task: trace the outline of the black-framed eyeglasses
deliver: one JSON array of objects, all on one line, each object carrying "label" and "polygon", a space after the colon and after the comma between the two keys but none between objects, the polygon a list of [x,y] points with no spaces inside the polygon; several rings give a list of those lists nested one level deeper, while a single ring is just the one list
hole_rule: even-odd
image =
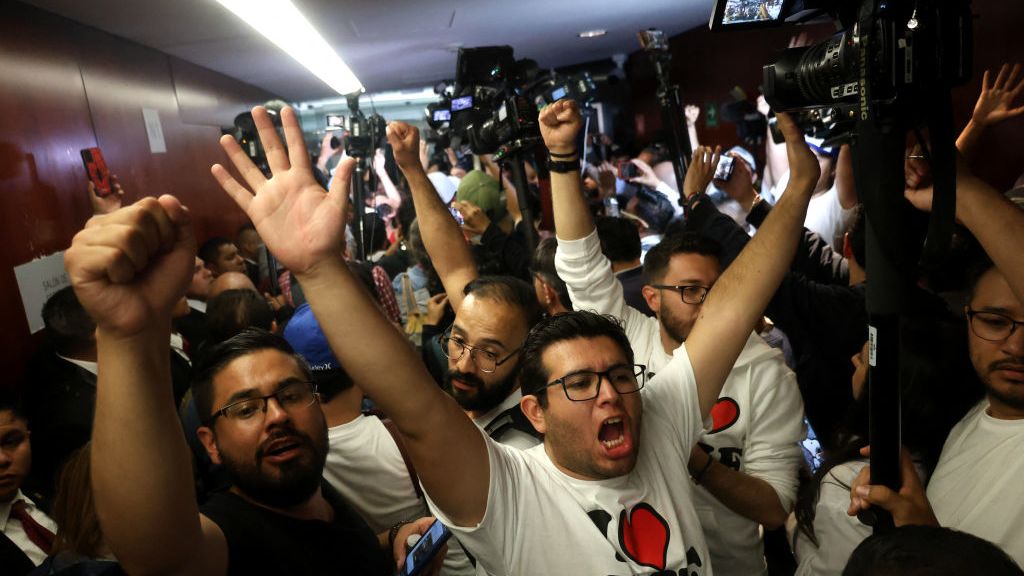
[{"label": "black-framed eyeglasses", "polygon": [[229,420],[239,422],[256,421],[256,415],[262,416],[266,414],[269,399],[274,398],[282,409],[289,412],[309,407],[318,401],[319,397],[314,382],[294,381],[280,388],[274,393],[264,396],[247,398],[233,402],[214,412],[206,422],[206,426],[211,426],[217,417],[223,416]]},{"label": "black-framed eyeglasses", "polygon": [[451,328],[439,336],[439,343],[444,354],[454,362],[458,362],[468,349],[470,353],[470,358],[480,370],[486,373],[493,373],[501,365],[505,363],[520,351],[522,347],[517,347],[504,357],[499,359],[496,353],[469,345],[460,337],[451,334]]},{"label": "black-framed eyeglasses", "polygon": [[566,396],[569,400],[577,402],[592,400],[599,395],[602,380],[606,379],[619,394],[629,394],[637,392],[644,387],[646,376],[646,365],[634,364],[636,365],[619,365],[602,372],[582,370],[571,373],[546,384],[545,387],[561,385]]},{"label": "black-framed eyeglasses", "polygon": [[972,332],[981,339],[994,342],[1002,342],[1011,336],[1019,326],[1024,325],[1024,321],[1019,321],[1000,313],[967,309],[967,314]]},{"label": "black-framed eyeglasses", "polygon": [[681,296],[682,301],[687,304],[696,305],[702,304],[711,288],[699,285],[650,285],[654,288],[672,290],[678,292]]}]

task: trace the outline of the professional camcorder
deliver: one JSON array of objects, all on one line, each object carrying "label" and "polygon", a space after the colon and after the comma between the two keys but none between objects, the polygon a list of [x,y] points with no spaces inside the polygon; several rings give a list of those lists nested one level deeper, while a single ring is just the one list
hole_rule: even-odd
[{"label": "professional camcorder", "polygon": [[969,0],[865,0],[861,2],[833,0],[716,0],[710,28],[725,30],[779,25],[788,22],[797,23],[824,16],[840,23],[843,29],[832,37],[811,46],[785,49],[776,60],[764,67],[763,94],[773,110],[792,112],[795,120],[808,134],[825,139],[830,144],[847,138],[860,120],[866,120],[869,107],[877,110],[876,116],[917,115],[921,108],[913,103],[930,98],[941,89],[965,83],[971,75],[972,41]]},{"label": "professional camcorder", "polygon": [[566,78],[550,73],[542,73],[533,60],[515,60],[510,46],[460,48],[454,86],[440,85],[434,89],[442,97],[439,102],[428,105],[425,112],[427,121],[436,134],[438,142],[458,146],[465,143],[477,154],[496,154],[500,157],[516,151],[527,149],[540,142],[538,111],[546,105],[564,98],[572,98],[583,106],[592,101],[597,88],[588,73],[582,73]]}]

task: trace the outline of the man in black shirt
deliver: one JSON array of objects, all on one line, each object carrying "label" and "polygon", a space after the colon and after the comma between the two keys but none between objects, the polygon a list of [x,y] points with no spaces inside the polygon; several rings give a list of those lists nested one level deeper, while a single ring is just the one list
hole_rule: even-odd
[{"label": "man in black shirt", "polygon": [[390,574],[394,567],[386,550],[403,555],[406,536],[425,531],[430,521],[417,522],[375,537],[361,518],[320,482],[326,451],[326,424],[307,369],[283,340],[265,332],[241,335],[211,350],[209,358],[197,363],[195,395],[201,421],[199,435],[211,458],[225,468],[233,482],[230,492],[212,497],[200,510],[194,498],[189,454],[173,404],[167,343],[172,311],[190,283],[196,245],[187,210],[171,196],[149,198],[110,214],[96,217],[76,238],[66,254],[66,268],[82,305],[96,322],[98,374],[92,460],[95,501],[110,547],[127,572],[200,575],[251,574]]}]

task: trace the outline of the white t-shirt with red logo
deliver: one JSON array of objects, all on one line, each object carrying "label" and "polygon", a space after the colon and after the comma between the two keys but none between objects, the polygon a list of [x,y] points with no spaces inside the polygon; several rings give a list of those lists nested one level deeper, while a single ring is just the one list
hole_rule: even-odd
[{"label": "white t-shirt with red logo", "polygon": [[664,571],[687,576],[712,575],[703,533],[692,503],[692,496],[686,467],[689,451],[702,432],[696,385],[685,347],[679,348],[670,363],[642,391],[643,411],[636,466],[629,474],[608,480],[585,481],[572,478],[555,467],[542,445],[525,451],[497,444],[485,436],[490,464],[490,482],[486,512],[478,527],[458,527],[431,503],[431,508],[475,556],[487,573],[496,576],[521,575],[548,575],[598,576],[658,573]]}]

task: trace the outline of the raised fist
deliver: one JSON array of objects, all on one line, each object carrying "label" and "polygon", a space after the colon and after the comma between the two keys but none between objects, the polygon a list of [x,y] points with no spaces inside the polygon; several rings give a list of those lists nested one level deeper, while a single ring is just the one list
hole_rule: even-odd
[{"label": "raised fist", "polygon": [[394,121],[387,126],[387,138],[392,147],[397,164],[403,169],[412,168],[420,165],[420,157],[419,132],[417,128],[401,121]]},{"label": "raised fist", "polygon": [[539,120],[540,130],[546,146],[549,151],[556,154],[568,154],[576,151],[576,137],[582,125],[582,120],[577,103],[572,100],[559,100],[547,106],[540,111]]}]

